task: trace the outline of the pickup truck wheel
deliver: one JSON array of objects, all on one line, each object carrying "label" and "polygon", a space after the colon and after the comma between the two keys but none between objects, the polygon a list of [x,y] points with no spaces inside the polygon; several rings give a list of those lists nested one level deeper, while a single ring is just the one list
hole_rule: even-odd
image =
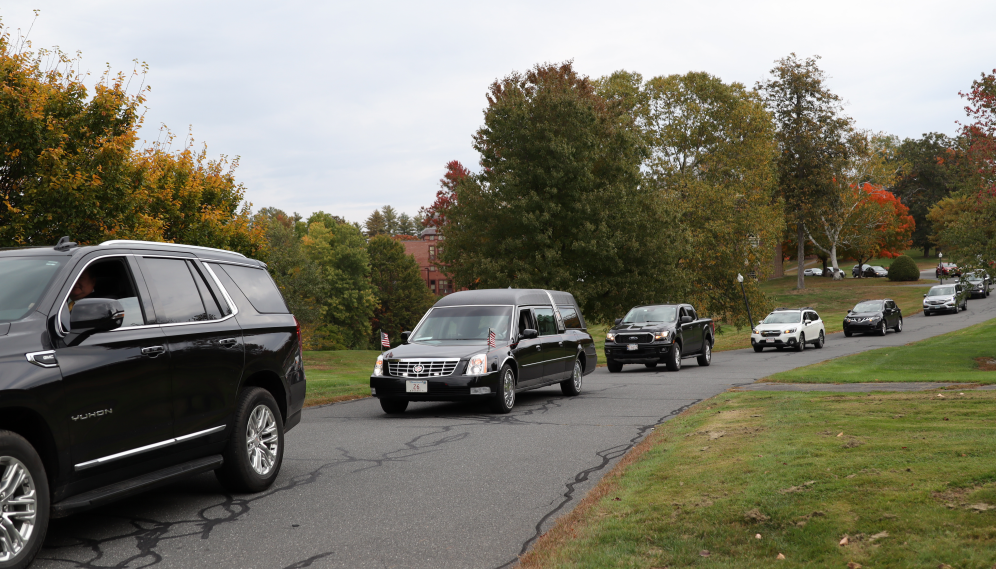
[{"label": "pickup truck wheel", "polygon": [[623,364],[615,362],[610,360],[611,361],[607,361],[607,367],[610,373],[617,373],[621,371],[623,367]]},{"label": "pickup truck wheel", "polygon": [[712,338],[706,337],[704,344],[702,353],[698,356],[697,361],[699,366],[708,366],[711,364],[712,350]]},{"label": "pickup truck wheel", "polygon": [[797,351],[804,351],[805,349],[806,342],[804,333],[801,333],[798,341],[794,348]]},{"label": "pickup truck wheel", "polygon": [[40,457],[28,441],[12,431],[0,430],[0,567],[21,569],[28,566],[43,544],[49,521],[50,509],[50,497],[46,473]]},{"label": "pickup truck wheel", "polygon": [[270,487],[278,475],[282,461],[284,442],[284,427],[277,404],[270,392],[259,387],[250,387],[241,393],[236,407],[234,431],[223,452],[224,462],[222,467],[215,471],[217,479],[230,491],[249,493],[260,492]]},{"label": "pickup truck wheel", "polygon": [[380,404],[383,411],[388,414],[401,414],[405,412],[409,404],[409,400],[389,398],[380,398]]},{"label": "pickup truck wheel", "polygon": [[651,369],[655,369],[658,365],[659,362],[649,362],[651,363],[646,363],[644,364],[646,368]]},{"label": "pickup truck wheel", "polygon": [[501,368],[499,391],[492,401],[491,408],[493,412],[501,414],[506,414],[512,411],[515,400],[515,371],[507,364]]},{"label": "pickup truck wheel", "polygon": [[583,372],[580,360],[576,358],[571,377],[567,380],[560,383],[562,391],[565,396],[575,396],[581,393],[583,378]]},{"label": "pickup truck wheel", "polygon": [[667,370],[672,371],[679,371],[681,368],[681,345],[677,343],[674,343],[666,363]]}]

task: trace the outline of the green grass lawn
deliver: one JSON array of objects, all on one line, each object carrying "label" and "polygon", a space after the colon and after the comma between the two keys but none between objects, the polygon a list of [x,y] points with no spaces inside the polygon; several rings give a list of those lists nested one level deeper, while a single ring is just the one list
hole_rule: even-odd
[{"label": "green grass lawn", "polygon": [[369,396],[370,390],[369,378],[377,358],[381,352],[373,350],[343,350],[339,351],[305,351],[304,356],[307,384],[305,407],[359,398]]},{"label": "green grass lawn", "polygon": [[996,382],[996,366],[985,363],[996,359],[996,348],[993,344],[993,338],[996,333],[996,319],[967,328],[904,346],[882,348],[836,359],[776,374],[765,381],[797,383],[914,382],[954,382],[988,384]]},{"label": "green grass lawn", "polygon": [[657,428],[590,492],[575,510],[561,519],[522,560],[522,568],[710,568],[797,567],[816,568],[873,567],[992,567],[996,561],[996,472],[992,459],[996,451],[992,410],[996,404],[996,392],[945,393],[859,394],[748,392],[721,394]]}]

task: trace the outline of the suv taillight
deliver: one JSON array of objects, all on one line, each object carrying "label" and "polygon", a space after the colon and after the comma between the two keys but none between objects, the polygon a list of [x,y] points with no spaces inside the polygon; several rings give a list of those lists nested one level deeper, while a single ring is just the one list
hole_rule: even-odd
[{"label": "suv taillight", "polygon": [[294,316],[296,327],[296,332],[297,338],[299,345],[299,351],[303,360],[303,343],[300,322]]}]

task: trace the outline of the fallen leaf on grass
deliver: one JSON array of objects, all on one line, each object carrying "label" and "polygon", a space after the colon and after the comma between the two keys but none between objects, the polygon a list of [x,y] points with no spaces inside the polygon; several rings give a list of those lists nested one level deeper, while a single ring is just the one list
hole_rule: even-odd
[{"label": "fallen leaf on grass", "polygon": [[938,569],[952,569],[952,566],[948,564],[942,563],[938,565]]},{"label": "fallen leaf on grass", "polygon": [[782,553],[778,553],[776,559],[781,560],[787,559],[786,558]]},{"label": "fallen leaf on grass", "polygon": [[707,446],[705,447],[704,447],[700,449],[699,448],[700,452],[702,451],[705,451],[709,449],[711,447]]},{"label": "fallen leaf on grass", "polygon": [[937,397],[939,398],[943,398],[945,397],[944,395],[939,393],[938,395],[937,393]]},{"label": "fallen leaf on grass", "polygon": [[722,437],[726,434],[725,431],[715,431],[709,433],[709,440],[715,440]]},{"label": "fallen leaf on grass", "polygon": [[711,555],[710,551],[706,550],[701,550],[698,554],[702,557],[708,557]]},{"label": "fallen leaf on grass", "polygon": [[856,439],[852,439],[843,445],[843,448],[847,449],[849,448],[853,448],[861,445],[865,443],[862,441]]},{"label": "fallen leaf on grass", "polygon": [[845,535],[839,542],[839,546],[844,546],[848,545],[849,541],[849,537]]},{"label": "fallen leaf on grass", "polygon": [[842,437],[844,433],[842,432],[841,432],[837,435],[835,436],[839,437]]},{"label": "fallen leaf on grass", "polygon": [[869,538],[870,541],[874,541],[878,539],[883,539],[889,537],[889,533],[887,531],[883,531],[874,535]]},{"label": "fallen leaf on grass", "polygon": [[850,562],[846,565],[848,569],[861,569],[862,565],[858,563],[854,562]]},{"label": "fallen leaf on grass", "polygon": [[758,540],[762,539],[762,535],[759,533],[755,535],[755,539],[759,539]]},{"label": "fallen leaf on grass", "polygon": [[851,474],[847,476],[846,477],[844,477],[848,479],[853,478],[857,476],[856,474]]},{"label": "fallen leaf on grass", "polygon": [[979,504],[974,504],[967,506],[967,508],[973,510],[982,512],[983,511],[991,510],[996,509],[996,507],[990,504],[984,503],[977,503]]},{"label": "fallen leaf on grass", "polygon": [[764,522],[769,521],[770,517],[762,513],[757,507],[743,514],[748,521],[759,522]]}]

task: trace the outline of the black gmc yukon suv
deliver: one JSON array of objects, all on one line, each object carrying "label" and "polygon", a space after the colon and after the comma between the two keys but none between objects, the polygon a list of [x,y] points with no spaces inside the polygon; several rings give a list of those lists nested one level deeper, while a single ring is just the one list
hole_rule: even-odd
[{"label": "black gmc yukon suv", "polygon": [[[370,379],[371,393],[378,398],[386,414],[404,413],[410,401],[439,401],[470,400],[487,401],[496,413],[509,413],[514,405],[517,392],[558,384],[565,395],[574,396],[581,392],[583,376],[595,371],[597,360],[594,343],[574,298],[570,293],[537,289],[494,289],[456,292],[439,300],[412,331],[402,333],[402,344],[379,356]],[[494,348],[488,345],[488,330],[494,331]]]},{"label": "black gmc yukon suv", "polygon": [[299,329],[263,264],[233,252],[189,246],[133,241],[113,241],[81,248],[64,237],[56,247],[0,249],[0,567],[25,567],[42,545],[50,516],[59,517],[112,501],[188,476],[211,470],[233,492],[258,492],[272,485],[281,466],[285,432],[299,422],[305,389]]},{"label": "black gmc yukon suv", "polygon": [[696,357],[700,366],[711,365],[711,352],[714,341],[714,325],[711,319],[698,317],[693,307],[688,304],[654,305],[633,307],[624,318],[617,319],[614,326],[606,333],[605,352],[607,367],[613,373],[621,371],[624,364],[643,364],[650,369],[663,362],[669,371],[679,371],[683,358]]}]

